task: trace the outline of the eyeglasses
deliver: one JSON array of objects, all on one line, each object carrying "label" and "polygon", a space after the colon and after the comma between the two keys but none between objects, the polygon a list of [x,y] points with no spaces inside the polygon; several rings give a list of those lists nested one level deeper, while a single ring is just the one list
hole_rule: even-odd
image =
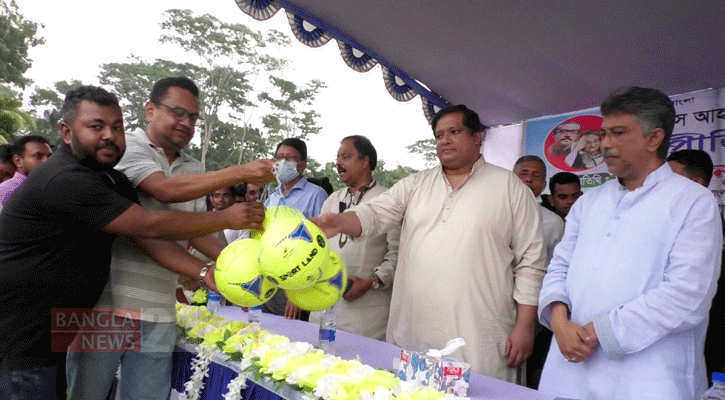
[{"label": "eyeglasses", "polygon": [[303,160],[302,159],[292,155],[278,155],[280,156],[276,156],[275,159],[276,161],[280,161],[285,160],[293,162],[300,162]]},{"label": "eyeglasses", "polygon": [[201,119],[199,114],[195,114],[189,112],[183,108],[179,107],[173,107],[160,103],[156,104],[162,106],[169,110],[176,120],[181,121],[187,118],[192,125],[195,125],[197,121],[203,120]]}]

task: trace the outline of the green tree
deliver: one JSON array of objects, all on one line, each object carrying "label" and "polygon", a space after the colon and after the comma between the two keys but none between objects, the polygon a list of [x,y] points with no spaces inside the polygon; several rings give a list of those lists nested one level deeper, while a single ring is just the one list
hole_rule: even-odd
[{"label": "green tree", "polygon": [[201,162],[204,163],[216,124],[223,120],[223,114],[242,122],[244,128],[242,135],[246,132],[250,115],[247,109],[255,106],[249,97],[260,74],[277,72],[288,66],[288,62],[260,50],[269,45],[285,47],[290,45],[289,38],[274,30],[266,34],[253,31],[244,25],[226,23],[208,14],[198,16],[189,10],[168,10],[165,14],[168,19],[161,24],[163,32],[160,42],[176,45],[185,51],[197,68],[191,76],[200,86],[205,97],[201,98],[203,124]]},{"label": "green tree", "polygon": [[29,78],[24,77],[24,73],[31,67],[32,61],[28,56],[28,49],[44,43],[44,38],[36,36],[38,27],[43,25],[31,21],[25,20],[20,13],[17,5],[14,0],[8,3],[3,0],[0,3],[0,82],[10,83],[23,88],[32,82]]},{"label": "green tree", "polygon": [[419,140],[412,144],[406,147],[410,153],[422,155],[424,159],[427,166],[431,166],[437,163],[438,159],[436,149],[436,143],[434,138],[425,139]]},{"label": "green tree", "polygon": [[391,170],[385,169],[385,164],[383,160],[378,160],[378,164],[376,168],[373,172],[373,178],[380,184],[386,187],[390,188],[401,179],[419,171],[407,166],[402,166],[397,163],[395,168]]},{"label": "green tree", "polygon": [[21,110],[22,102],[14,91],[7,87],[0,85],[0,143],[5,143],[14,141],[17,133],[34,127],[34,123],[32,117],[27,113]]},{"label": "green tree", "polygon": [[[195,15],[189,10],[169,10],[164,14],[167,18],[161,25],[163,33],[160,39],[162,43],[173,45],[185,52],[187,61],[183,63],[158,59],[151,63],[132,55],[127,63],[112,63],[101,65],[100,83],[113,87],[122,100],[127,129],[144,128],[146,124],[144,107],[154,82],[166,76],[188,76],[200,87],[200,121],[197,126],[197,131],[201,132],[201,145],[198,151],[191,144],[189,151],[197,156],[210,170],[246,161],[246,157],[258,154],[257,149],[267,151],[266,146],[259,143],[260,132],[249,125],[257,106],[255,87],[261,76],[277,73],[288,66],[288,61],[267,54],[263,48],[275,46],[279,48],[290,45],[289,39],[277,31],[265,33],[256,32],[241,24],[226,23],[210,15]],[[216,134],[224,136],[217,140],[213,139]],[[207,164],[207,158],[214,161]]]},{"label": "green tree", "polygon": [[300,86],[289,80],[272,76],[270,82],[274,88],[274,92],[263,91],[258,98],[272,107],[272,111],[264,116],[262,120],[264,126],[268,129],[270,142],[276,143],[286,138],[295,137],[305,140],[309,134],[318,134],[321,128],[317,126],[316,120],[320,116],[312,107],[315,99],[320,90],[326,87],[324,83],[318,80],[314,79]]},{"label": "green tree", "polygon": [[[216,127],[210,141],[209,150],[207,154],[206,163],[207,170],[212,171],[222,169],[232,165],[244,163],[261,158],[266,158],[269,152],[266,146],[266,142],[258,129],[250,127],[247,132],[242,144],[239,139],[243,136],[239,132],[242,128],[236,125],[224,122],[220,122]],[[201,154],[201,147],[191,143],[186,151],[195,158],[199,158]]]},{"label": "green tree", "polygon": [[193,76],[197,67],[187,63],[177,63],[172,61],[156,59],[152,64],[134,55],[130,55],[127,63],[109,63],[101,65],[99,80],[101,84],[111,87],[118,96],[123,111],[125,127],[127,131],[146,128],[145,105],[149,98],[150,92],[155,82],[165,77],[172,76]]}]

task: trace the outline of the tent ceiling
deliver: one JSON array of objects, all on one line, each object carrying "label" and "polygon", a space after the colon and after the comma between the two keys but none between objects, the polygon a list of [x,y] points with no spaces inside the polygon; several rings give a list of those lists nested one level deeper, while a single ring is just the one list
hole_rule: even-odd
[{"label": "tent ceiling", "polygon": [[529,118],[577,110],[598,105],[609,92],[621,86],[634,85],[659,88],[670,95],[725,85],[725,2],[718,0],[681,1],[677,0],[583,1],[435,0],[360,1],[356,0],[288,0],[335,27],[454,104],[463,103],[479,112],[485,123],[492,125],[513,123]]}]

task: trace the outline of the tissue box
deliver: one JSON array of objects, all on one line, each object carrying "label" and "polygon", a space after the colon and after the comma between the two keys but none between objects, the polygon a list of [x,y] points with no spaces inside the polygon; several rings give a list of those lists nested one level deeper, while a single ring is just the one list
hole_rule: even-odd
[{"label": "tissue box", "polygon": [[470,365],[466,363],[458,361],[449,357],[433,357],[421,352],[412,351],[403,349],[397,366],[395,375],[400,379],[406,381],[415,380],[426,386],[442,392],[454,394],[458,396],[467,396],[467,390],[469,385],[470,373]]}]

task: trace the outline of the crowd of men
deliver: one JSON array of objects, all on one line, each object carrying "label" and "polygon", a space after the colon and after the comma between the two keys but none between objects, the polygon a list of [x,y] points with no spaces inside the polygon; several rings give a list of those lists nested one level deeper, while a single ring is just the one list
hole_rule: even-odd
[{"label": "crowd of men", "polygon": [[[176,333],[174,308],[178,284],[190,289],[205,286],[215,291],[213,262],[227,244],[250,236],[250,229],[260,229],[266,206],[292,206],[318,225],[349,268],[348,289],[334,308],[340,329],[418,351],[443,347],[451,338],[462,337],[467,344],[452,355],[470,364],[474,372],[533,387],[561,397],[584,399],[693,399],[707,388],[706,372],[723,368],[714,357],[704,358],[709,319],[708,355],[723,332],[722,316],[711,309],[721,268],[722,224],[716,200],[706,188],[712,175],[712,162],[704,151],[668,152],[675,116],[673,102],[658,90],[633,87],[614,92],[602,103],[602,130],[595,134],[579,135],[576,122],[560,125],[552,155],[579,154],[582,163],[604,162],[615,179],[583,194],[577,175],[566,172],[552,175],[546,197],[546,165],[539,156],[522,156],[510,171],[486,162],[480,154],[486,130],[477,113],[462,105],[443,108],[431,121],[440,165],[408,176],[387,189],[373,179],[378,154],[369,139],[358,135],[343,137],[336,156],[337,171],[345,187],[334,192],[321,181],[305,178],[308,156],[304,140],[285,138],[275,149],[274,160],[260,160],[212,172],[183,151],[193,137],[199,114],[199,88],[188,78],[172,77],[155,82],[145,106],[147,128],[125,133],[118,98],[99,87],[83,86],[68,93],[63,106],[59,145],[54,150],[42,137],[26,136],[0,150],[0,311],[0,399],[107,399],[118,370],[120,394],[123,399],[168,399]],[[79,337],[61,346],[68,351],[49,351],[60,339],[52,335],[51,310],[70,309],[114,310],[113,318],[123,321],[128,310],[140,310],[134,317],[140,327],[139,350],[83,352]],[[321,315],[300,310],[280,292],[263,306],[265,312],[316,322]],[[265,184],[277,180],[276,190],[265,190]]]}]

